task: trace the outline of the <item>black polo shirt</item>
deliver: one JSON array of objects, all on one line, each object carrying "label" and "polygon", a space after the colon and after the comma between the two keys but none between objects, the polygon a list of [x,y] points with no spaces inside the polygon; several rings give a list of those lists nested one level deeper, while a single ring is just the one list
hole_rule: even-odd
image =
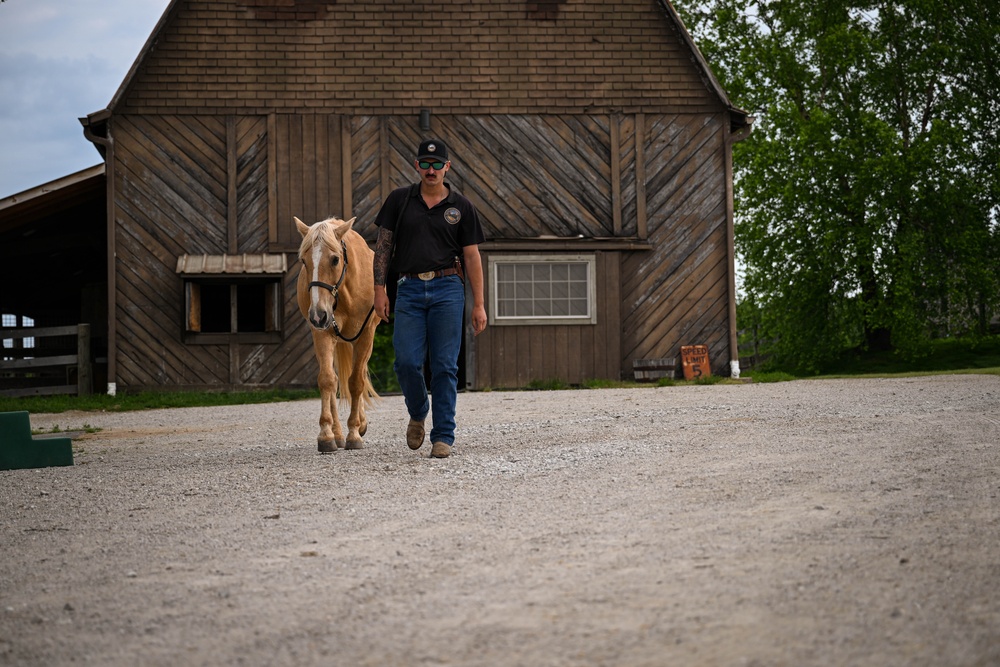
[{"label": "black polo shirt", "polygon": [[390,193],[380,210],[376,219],[376,225],[394,233],[394,251],[391,267],[397,273],[418,273],[454,267],[455,257],[461,257],[464,246],[477,245],[485,241],[477,210],[469,200],[452,189],[449,183],[444,183],[449,191],[448,196],[433,208],[428,208],[420,193],[419,184],[399,188]]}]

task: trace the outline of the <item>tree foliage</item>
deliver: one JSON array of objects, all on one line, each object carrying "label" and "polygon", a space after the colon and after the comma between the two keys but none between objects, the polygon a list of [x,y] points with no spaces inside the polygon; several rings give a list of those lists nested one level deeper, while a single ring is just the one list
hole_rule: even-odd
[{"label": "tree foliage", "polygon": [[916,357],[933,337],[983,335],[1000,304],[1000,136],[1000,78],[996,64],[1000,49],[1000,4],[992,0],[808,1],[800,0],[710,0],[680,12],[735,104],[749,110],[757,119],[750,136],[734,148],[737,247],[745,272],[742,291],[759,312],[757,323],[778,361],[798,370],[815,370],[848,348],[888,348]]}]

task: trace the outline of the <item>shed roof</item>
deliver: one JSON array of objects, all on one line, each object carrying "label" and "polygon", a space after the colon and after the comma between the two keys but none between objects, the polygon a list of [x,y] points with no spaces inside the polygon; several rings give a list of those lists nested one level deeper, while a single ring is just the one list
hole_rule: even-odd
[{"label": "shed roof", "polygon": [[263,274],[282,275],[287,272],[287,260],[284,254],[259,253],[255,254],[220,255],[202,254],[192,255],[186,254],[178,257],[175,273],[187,276],[202,275],[230,275]]},{"label": "shed roof", "polygon": [[1,199],[0,200],[0,233],[4,233],[56,214],[84,202],[103,197],[105,190],[105,165],[102,163]]}]

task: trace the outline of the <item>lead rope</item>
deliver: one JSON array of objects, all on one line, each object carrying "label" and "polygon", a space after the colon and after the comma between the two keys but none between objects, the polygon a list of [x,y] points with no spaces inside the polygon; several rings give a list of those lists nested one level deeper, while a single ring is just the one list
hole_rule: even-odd
[{"label": "lead rope", "polygon": [[353,342],[358,339],[365,329],[374,311],[374,304],[370,309],[358,333],[354,336],[350,338],[347,338],[343,336],[336,321],[335,316],[333,322],[333,327],[335,335],[342,340],[346,342]]}]

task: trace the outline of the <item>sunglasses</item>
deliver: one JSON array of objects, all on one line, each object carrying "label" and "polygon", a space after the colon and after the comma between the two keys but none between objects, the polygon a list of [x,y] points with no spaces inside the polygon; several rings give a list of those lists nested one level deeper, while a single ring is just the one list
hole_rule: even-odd
[{"label": "sunglasses", "polygon": [[444,168],[446,163],[441,161],[419,161],[418,165],[420,169],[428,169],[432,167],[436,170],[440,170]]}]

